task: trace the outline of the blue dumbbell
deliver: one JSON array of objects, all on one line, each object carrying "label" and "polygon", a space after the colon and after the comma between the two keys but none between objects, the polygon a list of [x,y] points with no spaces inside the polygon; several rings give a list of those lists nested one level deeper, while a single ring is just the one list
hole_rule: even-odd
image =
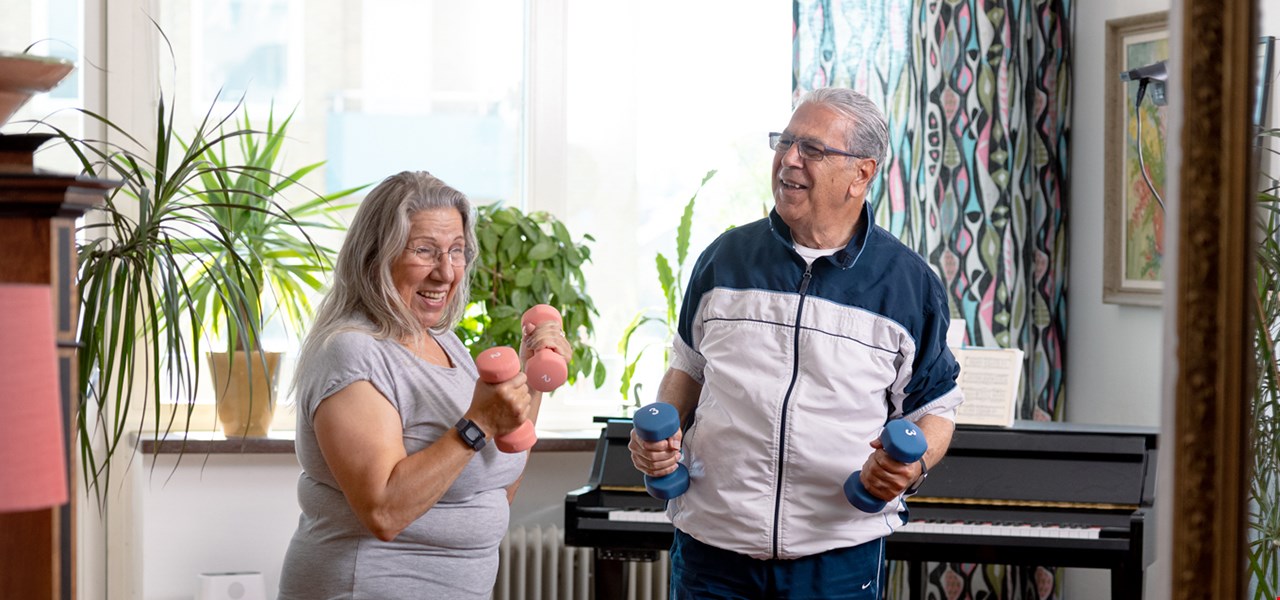
[{"label": "blue dumbbell", "polygon": [[[673,436],[680,427],[679,411],[668,403],[656,402],[640,408],[633,417],[633,427],[638,436],[644,441],[653,442],[664,440]],[[650,495],[661,500],[668,500],[682,495],[689,488],[689,477],[687,468],[682,464],[677,464],[676,470],[664,476],[658,477],[644,476],[645,487]]]},{"label": "blue dumbbell", "polygon": [[[918,461],[927,451],[927,441],[918,426],[904,419],[894,419],[886,425],[879,438],[887,454],[896,461],[908,464]],[[872,495],[860,482],[860,470],[850,475],[843,486],[845,496],[853,506],[864,512],[871,513],[878,513],[885,507],[886,502]]]}]

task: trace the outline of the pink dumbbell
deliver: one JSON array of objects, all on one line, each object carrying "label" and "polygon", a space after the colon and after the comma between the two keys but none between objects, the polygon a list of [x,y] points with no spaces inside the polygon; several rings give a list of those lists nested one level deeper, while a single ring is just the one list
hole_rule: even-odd
[{"label": "pink dumbbell", "polygon": [[[520,372],[519,356],[512,347],[500,346],[483,351],[476,359],[476,365],[480,378],[487,383],[495,384],[510,380]],[[527,420],[515,430],[505,435],[495,437],[494,443],[498,449],[506,453],[518,453],[529,449],[536,443],[537,439],[533,423]]]},{"label": "pink dumbbell", "polygon": [[[544,348],[538,350],[527,362],[525,369],[529,382],[529,386],[538,391],[547,392],[553,391],[565,382],[568,374],[566,358],[550,348]],[[550,321],[563,325],[560,313],[552,306],[545,304],[538,304],[527,310],[522,317],[522,326],[533,325],[535,326]]]}]

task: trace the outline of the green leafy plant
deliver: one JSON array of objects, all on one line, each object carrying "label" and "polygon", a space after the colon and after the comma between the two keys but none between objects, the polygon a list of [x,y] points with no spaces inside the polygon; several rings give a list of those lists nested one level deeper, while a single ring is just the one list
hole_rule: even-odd
[{"label": "green leafy plant", "polygon": [[594,330],[593,318],[599,314],[587,291],[582,266],[590,260],[589,243],[596,240],[585,234],[582,242],[575,241],[563,224],[547,212],[525,213],[514,207],[504,207],[496,204],[477,207],[476,232],[480,248],[470,290],[470,303],[458,330],[459,336],[475,355],[487,348],[501,345],[518,347],[521,339],[521,318],[525,310],[539,303],[550,304],[561,313],[564,331],[572,338],[575,353],[568,365],[570,383],[581,377],[590,377],[596,389],[602,386],[606,375],[605,366],[589,342]]},{"label": "green leafy plant", "polygon": [[[280,261],[283,270],[310,287],[319,266],[303,262],[328,255],[306,233],[313,222],[300,220],[276,200],[276,194],[297,178],[278,175],[266,165],[228,160],[219,150],[230,144],[262,139],[264,132],[234,127],[239,103],[227,114],[215,119],[212,108],[188,136],[180,136],[174,125],[174,110],[162,93],[156,112],[156,132],[147,145],[99,113],[76,109],[128,141],[121,144],[72,136],[50,125],[78,157],[85,174],[123,182],[86,221],[80,232],[78,285],[81,293],[79,339],[79,380],[82,386],[77,431],[85,484],[101,501],[110,482],[110,459],[123,446],[131,425],[151,423],[163,435],[190,430],[199,377],[207,307],[217,306],[231,338],[247,348],[260,350],[258,334],[261,330],[257,299],[272,281],[263,261]],[[240,228],[251,222],[293,232],[290,238],[275,231],[261,234],[288,241],[277,244],[245,243],[254,233]],[[310,310],[293,295],[277,301],[293,314]],[[308,217],[322,212],[317,200],[302,205]],[[258,151],[280,145],[267,134]],[[178,411],[165,410],[168,403],[176,403]]]},{"label": "green leafy plant", "polygon": [[624,408],[636,409],[642,404],[640,396],[642,384],[633,382],[635,371],[641,359],[651,344],[640,347],[632,356],[632,339],[637,330],[648,325],[656,325],[664,328],[663,369],[669,363],[669,342],[676,334],[679,304],[683,296],[684,267],[687,260],[694,207],[699,193],[706,184],[718,171],[710,170],[704,176],[697,189],[685,205],[676,233],[676,248],[674,269],[671,261],[661,252],[656,254],[655,261],[658,277],[664,301],[664,307],[644,309],[635,316],[624,331],[618,347],[623,356],[624,368],[621,378],[620,392],[624,399]]}]

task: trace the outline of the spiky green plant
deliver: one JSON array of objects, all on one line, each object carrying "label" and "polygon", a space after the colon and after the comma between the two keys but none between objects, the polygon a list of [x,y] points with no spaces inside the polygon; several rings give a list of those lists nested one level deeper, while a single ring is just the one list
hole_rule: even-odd
[{"label": "spiky green plant", "polygon": [[[210,165],[187,187],[192,197],[205,201],[205,220],[200,233],[185,241],[184,248],[189,248],[186,278],[198,314],[207,316],[211,333],[226,336],[228,350],[246,351],[261,347],[260,334],[273,315],[266,310],[272,305],[282,314],[291,332],[300,333],[313,312],[309,294],[323,290],[322,276],[331,269],[337,251],[312,241],[307,232],[343,230],[343,225],[334,214],[355,204],[337,202],[367,187],[361,186],[324,195],[306,192],[310,199],[282,211],[275,200],[309,173],[322,166],[323,162],[309,164],[284,175],[280,168],[281,153],[293,112],[278,122],[270,110],[264,130],[253,130],[248,110],[242,110],[238,130],[248,134],[222,138],[206,147],[200,158]],[[229,298],[241,310],[234,310],[220,289],[225,280],[234,280],[232,288],[246,293]],[[229,326],[239,313],[248,317],[244,327]],[[202,235],[210,227],[217,235]],[[232,260],[232,252],[245,260]]]},{"label": "spiky green plant", "polygon": [[[78,371],[81,390],[76,432],[86,488],[101,501],[109,487],[111,458],[127,445],[130,428],[148,423],[164,435],[189,431],[201,369],[202,344],[209,332],[206,318],[212,310],[239,346],[260,350],[261,313],[259,299],[272,286],[287,281],[276,302],[291,316],[306,314],[310,307],[299,287],[317,288],[316,273],[327,266],[328,251],[313,242],[308,233],[334,196],[319,197],[287,210],[275,197],[314,165],[285,176],[277,174],[263,157],[275,157],[282,139],[281,127],[269,126],[267,132],[235,127],[239,103],[225,115],[214,117],[213,107],[193,130],[183,136],[176,130],[173,106],[162,94],[156,112],[156,132],[148,145],[103,116],[88,110],[78,111],[128,142],[120,144],[77,137],[51,126],[77,156],[86,175],[122,181],[80,229],[78,286],[81,292]],[[249,147],[248,161],[229,160],[222,152],[230,143]],[[179,410],[165,410],[173,402]]]},{"label": "spiky green plant", "polygon": [[643,384],[633,383],[635,370],[644,354],[652,344],[642,346],[631,355],[632,338],[639,329],[650,324],[663,326],[664,330],[663,368],[669,363],[669,342],[675,337],[678,321],[678,308],[683,297],[684,267],[688,257],[694,207],[699,193],[706,184],[718,171],[710,170],[705,175],[698,187],[685,205],[676,233],[676,248],[674,268],[670,259],[661,252],[656,254],[655,261],[658,277],[664,301],[664,307],[645,309],[639,312],[625,329],[618,350],[623,354],[624,368],[621,378],[620,392],[624,400],[624,410],[637,408],[642,404],[640,396]]}]

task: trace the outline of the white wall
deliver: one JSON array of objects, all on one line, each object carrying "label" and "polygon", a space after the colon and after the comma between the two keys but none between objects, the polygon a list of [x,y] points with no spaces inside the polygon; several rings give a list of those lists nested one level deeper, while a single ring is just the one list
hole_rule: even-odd
[{"label": "white wall", "polygon": [[175,455],[162,455],[152,468],[150,456],[134,464],[134,475],[144,477],[137,520],[140,531],[144,598],[151,600],[189,600],[195,597],[200,572],[262,571],[269,597],[275,598],[282,558],[297,523],[299,513],[295,490],[300,468],[294,455],[208,455],[185,455],[175,471]]},{"label": "white wall", "polygon": [[[295,488],[300,467],[293,455],[208,455],[186,455],[174,470],[175,456],[163,455],[152,468],[150,457],[136,459],[130,476],[141,479],[133,487],[141,489],[134,516],[141,547],[142,598],[149,600],[190,600],[196,596],[200,572],[261,571],[269,598],[276,597],[281,565],[299,513]],[[563,503],[566,492],[585,485],[593,456],[592,452],[549,452],[533,454],[511,512],[512,525],[543,523],[563,524]]]},{"label": "white wall", "polygon": [[[1103,278],[1105,86],[1107,79],[1119,75],[1105,72],[1106,20],[1170,9],[1169,0],[1082,0],[1075,8],[1072,120],[1068,311],[1066,420],[1071,422],[1156,426],[1160,423],[1162,336],[1162,310],[1156,307],[1124,306],[1102,303]],[[1110,598],[1109,571],[1068,568],[1063,583],[1064,598]],[[1161,563],[1155,563],[1147,571],[1145,593],[1146,598],[1167,597],[1167,588],[1158,584],[1168,577]]]},{"label": "white wall", "polygon": [[1169,0],[1083,0],[1076,7],[1072,109],[1071,172],[1067,354],[1067,379],[1066,420],[1075,422],[1158,426],[1162,338],[1162,309],[1154,307],[1122,306],[1102,303],[1103,277],[1104,161],[1105,82],[1119,74],[1105,73],[1106,20],[1169,9]]}]

